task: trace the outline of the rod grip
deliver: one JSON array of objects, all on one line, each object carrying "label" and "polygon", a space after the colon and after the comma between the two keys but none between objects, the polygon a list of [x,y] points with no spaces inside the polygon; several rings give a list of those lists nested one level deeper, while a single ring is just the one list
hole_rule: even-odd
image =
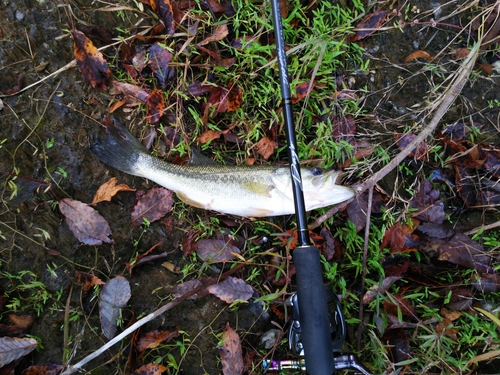
[{"label": "rod grip", "polygon": [[301,335],[301,341],[304,346],[307,373],[311,375],[334,375],[335,369],[330,330],[330,325],[325,288],[323,286],[322,270],[320,260],[320,254],[318,248],[312,246],[300,246],[294,249],[292,253],[295,266],[296,266],[296,278],[298,302],[300,315]]}]

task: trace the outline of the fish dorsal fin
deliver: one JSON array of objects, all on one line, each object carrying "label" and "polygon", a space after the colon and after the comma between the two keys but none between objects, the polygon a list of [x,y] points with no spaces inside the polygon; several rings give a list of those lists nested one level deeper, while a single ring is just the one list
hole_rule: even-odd
[{"label": "fish dorsal fin", "polygon": [[242,187],[251,192],[262,196],[265,197],[271,197],[271,191],[273,187],[267,184],[262,183],[254,181],[250,182],[246,182],[242,183]]},{"label": "fish dorsal fin", "polygon": [[217,165],[219,164],[215,162],[199,152],[195,147],[191,147],[191,155],[189,160],[188,165]]}]

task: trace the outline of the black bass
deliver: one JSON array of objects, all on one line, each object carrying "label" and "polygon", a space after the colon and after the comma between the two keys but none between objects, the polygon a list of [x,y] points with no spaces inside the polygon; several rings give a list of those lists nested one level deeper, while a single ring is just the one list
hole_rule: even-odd
[{"label": "black bass", "polygon": [[[146,178],[175,192],[184,203],[200,208],[245,217],[264,217],[291,214],[295,212],[289,166],[251,166],[195,165],[182,166],[169,163],[151,156],[142,144],[122,125],[115,121],[107,126],[107,138],[90,146],[90,151],[106,164],[125,173]],[[316,168],[305,168],[301,168],[304,197],[307,211],[340,203],[354,196],[353,189],[336,184],[340,175],[340,171],[322,171]]]}]

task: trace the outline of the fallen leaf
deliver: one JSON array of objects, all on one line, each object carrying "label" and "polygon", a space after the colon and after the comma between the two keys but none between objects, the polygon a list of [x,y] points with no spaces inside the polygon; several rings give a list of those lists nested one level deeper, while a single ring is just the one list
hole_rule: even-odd
[{"label": "fallen leaf", "polygon": [[348,116],[336,117],[331,118],[332,128],[332,135],[336,141],[342,140],[347,142],[352,145],[356,145],[356,141],[353,135],[356,135],[356,124],[353,115],[346,115]]},{"label": "fallen leaf", "polygon": [[47,363],[48,364],[38,365],[34,365],[29,367],[24,370],[23,369],[22,375],[58,375],[64,368],[64,366],[55,364]]},{"label": "fallen leaf", "polygon": [[410,202],[413,207],[418,209],[418,211],[414,217],[419,220],[425,222],[438,224],[442,224],[445,217],[444,204],[440,199],[440,190],[432,188],[432,183],[428,180],[422,180],[418,188]]},{"label": "fallen leaf", "polygon": [[150,0],[150,4],[154,12],[159,15],[166,30],[167,35],[172,36],[174,33],[175,29],[174,16],[170,0]]},{"label": "fallen leaf", "polygon": [[272,140],[266,136],[262,138],[257,142],[256,146],[257,150],[257,153],[263,156],[265,160],[269,159],[269,158],[274,152],[278,147],[278,146],[277,142]]},{"label": "fallen leaf", "polygon": [[160,89],[154,89],[149,95],[146,104],[146,121],[151,124],[158,123],[165,109],[165,105],[163,93]]},{"label": "fallen leaf", "polygon": [[142,352],[147,349],[151,349],[155,348],[162,343],[170,341],[171,339],[180,336],[178,330],[168,331],[155,330],[149,332],[143,333],[138,340],[136,347],[138,352]]},{"label": "fallen leaf", "polygon": [[107,222],[95,209],[84,203],[68,198],[64,198],[59,203],[59,208],[62,214],[65,216],[67,224],[72,232],[79,241],[87,245],[100,245],[104,242],[109,243],[113,241],[108,237],[111,233],[111,230]]},{"label": "fallen leaf", "polygon": [[108,339],[112,339],[115,335],[117,328],[117,322],[121,315],[121,311],[126,305],[131,296],[130,285],[128,281],[122,276],[118,276],[106,282],[100,293],[99,306],[99,313],[102,329],[104,334]]},{"label": "fallen leaf", "polygon": [[438,245],[437,250],[440,260],[443,260],[475,270],[481,273],[491,272],[492,270],[490,266],[491,258],[485,251],[482,245],[461,233],[457,233],[446,243]]},{"label": "fallen leaf", "polygon": [[149,93],[145,90],[135,85],[134,85],[113,80],[111,82],[113,89],[125,95],[127,95],[137,99],[143,102],[146,102],[149,96]]},{"label": "fallen leaf", "polygon": [[368,304],[374,300],[379,294],[385,294],[391,285],[402,278],[401,276],[391,276],[383,279],[381,284],[376,284],[369,288],[363,297],[362,302],[364,304]]},{"label": "fallen leaf", "polygon": [[197,141],[203,144],[207,143],[208,142],[219,138],[222,133],[221,131],[217,131],[209,129],[200,135],[197,139]]},{"label": "fallen leaf", "polygon": [[203,239],[195,242],[195,250],[198,255],[203,261],[210,262],[225,262],[230,260],[235,257],[232,253],[240,254],[240,250],[235,246],[230,244],[223,240],[217,239]]},{"label": "fallen leaf", "polygon": [[35,321],[34,317],[30,315],[19,315],[9,314],[8,317],[11,322],[17,327],[21,328],[22,330],[26,331],[32,326]]},{"label": "fallen leaf", "polygon": [[195,251],[195,245],[196,239],[199,233],[200,232],[193,230],[195,229],[190,228],[188,231],[187,235],[183,238],[181,243],[182,245],[183,252],[183,256],[186,257]]},{"label": "fallen leaf", "polygon": [[[202,285],[202,281],[198,279],[194,279],[175,286],[171,293],[174,298],[179,298],[185,294]],[[208,294],[208,291],[205,289],[202,293],[197,293],[187,298],[187,299],[194,300],[202,297],[203,296]]]},{"label": "fallen leaf", "polygon": [[149,56],[149,65],[159,82],[162,89],[166,89],[165,88],[169,79],[173,77],[175,72],[174,68],[170,64],[173,57],[171,53],[166,49],[162,47],[157,43],[154,43],[150,49]]},{"label": "fallen leaf", "polygon": [[99,88],[103,90],[107,90],[109,81],[111,76],[111,72],[103,56],[93,44],[91,40],[86,37],[84,33],[75,29],[71,30],[74,42],[74,55],[77,62],[78,69],[82,74],[85,80],[95,88]]},{"label": "fallen leaf", "polygon": [[424,58],[429,62],[435,59],[427,52],[422,50],[418,50],[408,55],[404,60],[404,62],[405,64],[409,62],[410,61],[421,58]]},{"label": "fallen leaf", "polygon": [[125,184],[116,185],[117,180],[114,176],[111,179],[100,186],[97,191],[92,201],[91,205],[95,205],[98,203],[105,201],[111,201],[111,198],[119,192],[122,191],[136,191],[136,189],[131,188]]},{"label": "fallen leaf", "polygon": [[383,23],[388,12],[381,10],[382,11],[377,11],[364,17],[362,21],[356,26],[356,32],[350,39],[351,42],[357,41],[365,38],[371,35],[379,28],[380,28]]},{"label": "fallen leaf", "polygon": [[228,34],[229,33],[227,24],[223,24],[221,25],[216,27],[212,35],[206,38],[196,45],[199,46],[203,46],[211,42],[216,42],[221,40],[225,38]]},{"label": "fallen leaf", "polygon": [[167,367],[159,364],[153,363],[149,363],[145,365],[144,365],[137,369],[131,374],[134,375],[159,375],[161,374],[169,368]]},{"label": "fallen leaf", "polygon": [[[426,161],[428,157],[428,153],[430,150],[429,146],[423,141],[419,143],[419,145],[408,154],[408,157],[413,157],[418,160],[422,160]],[[416,137],[414,134],[407,133],[405,134],[395,133],[394,136],[399,149],[403,151]]]},{"label": "fallen leaf", "polygon": [[249,300],[252,296],[254,291],[252,287],[243,280],[241,279],[229,276],[227,279],[219,283],[208,286],[207,289],[210,293],[216,296],[227,303],[232,303],[237,300]]},{"label": "fallen leaf", "polygon": [[82,290],[84,293],[88,292],[96,285],[103,285],[106,283],[96,276],[85,272],[76,270],[77,281],[83,284]]},{"label": "fallen leaf", "polygon": [[306,97],[313,89],[315,85],[315,84],[314,80],[313,82],[305,82],[298,84],[295,88],[295,90],[296,94],[292,96],[291,100],[293,105],[294,104],[300,101]]},{"label": "fallen leaf", "polygon": [[160,187],[154,187],[138,198],[131,214],[131,218],[132,224],[138,226],[143,223],[143,218],[146,218],[150,223],[160,219],[173,209],[173,192],[167,189]]},{"label": "fallen leaf", "polygon": [[218,348],[220,354],[222,367],[222,371],[223,375],[241,375],[243,372],[243,357],[242,353],[241,342],[238,334],[230,327],[229,323],[226,323],[222,336],[222,345]]},{"label": "fallen leaf", "polygon": [[[393,364],[400,363],[406,361],[411,358],[411,351],[409,342],[408,338],[404,329],[398,329],[394,329],[386,330],[382,338],[382,341],[390,355],[391,360]],[[400,367],[407,367],[407,365]],[[400,373],[404,373],[404,369],[403,371]]]},{"label": "fallen leaf", "polygon": [[500,291],[500,275],[496,273],[492,274],[488,273],[483,273],[476,276],[472,284],[476,289],[482,293],[489,293],[496,292]]},{"label": "fallen leaf", "polygon": [[0,337],[0,368],[1,368],[13,361],[22,357],[30,353],[37,347],[38,343],[35,339],[31,338],[2,337]]}]

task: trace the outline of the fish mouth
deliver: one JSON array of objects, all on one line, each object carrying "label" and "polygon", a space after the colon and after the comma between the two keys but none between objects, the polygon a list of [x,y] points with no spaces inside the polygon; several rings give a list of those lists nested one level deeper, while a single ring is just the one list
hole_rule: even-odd
[{"label": "fish mouth", "polygon": [[315,176],[312,179],[312,183],[314,187],[320,188],[326,185],[335,185],[339,183],[341,178],[341,172],[336,170],[330,169],[332,170],[324,171],[321,175]]}]

